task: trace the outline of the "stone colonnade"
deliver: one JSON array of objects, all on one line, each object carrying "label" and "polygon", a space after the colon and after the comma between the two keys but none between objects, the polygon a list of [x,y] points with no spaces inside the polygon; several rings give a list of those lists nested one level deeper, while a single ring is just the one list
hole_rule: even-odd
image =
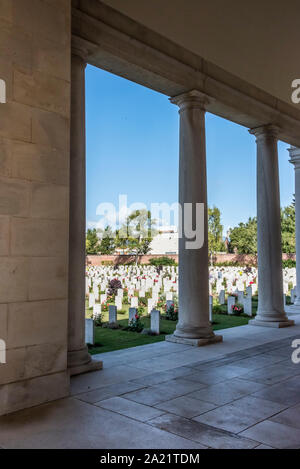
[{"label": "stone colonnade", "polygon": [[[222,337],[214,334],[209,319],[208,239],[207,212],[207,189],[205,127],[205,109],[208,98],[196,89],[171,99],[171,102],[179,106],[180,122],[179,202],[182,208],[182,235],[179,242],[179,319],[175,333],[166,339],[170,341],[200,345],[221,341]],[[70,214],[69,331],[69,365],[72,374],[101,368],[101,364],[92,361],[84,342],[85,314],[85,129],[84,87],[85,64],[78,56],[72,55],[71,151]],[[256,318],[249,323],[255,325],[278,327],[292,326],[293,321],[289,321],[284,311],[283,296],[279,182],[277,142],[277,128],[271,124],[250,130],[251,134],[255,135],[257,146],[257,192],[258,248],[259,304]],[[195,240],[194,244],[185,233],[185,219],[191,215],[184,208],[184,204],[193,204],[195,214],[199,214],[200,226],[200,246]],[[291,149],[291,161],[295,164],[296,176],[296,204],[300,205],[300,149]],[[298,213],[297,220],[297,248],[300,253],[300,217]],[[297,272],[299,280],[297,283],[300,288],[300,272]],[[195,207],[199,203],[199,213]],[[300,312],[300,293],[298,297]]]}]

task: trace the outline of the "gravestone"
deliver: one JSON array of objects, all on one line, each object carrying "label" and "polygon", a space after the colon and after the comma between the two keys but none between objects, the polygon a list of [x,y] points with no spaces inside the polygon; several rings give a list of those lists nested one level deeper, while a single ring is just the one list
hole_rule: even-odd
[{"label": "gravestone", "polygon": [[95,343],[95,336],[94,321],[95,320],[86,318],[85,321],[85,343],[88,344],[94,345]]},{"label": "gravestone", "polygon": [[136,297],[132,297],[131,300],[131,307],[133,308],[137,308],[138,306],[138,298]]},{"label": "gravestone", "polygon": [[219,301],[220,305],[224,305],[225,303],[225,290],[221,290],[219,294]]},{"label": "gravestone", "polygon": [[153,309],[151,312],[151,332],[156,335],[159,335],[160,333],[160,311],[158,310]]},{"label": "gravestone", "polygon": [[129,308],[129,322],[132,322],[130,321],[135,320],[135,317],[137,313],[137,309],[133,307],[131,308]]},{"label": "gravestone", "polygon": [[238,299],[238,303],[243,304],[244,296],[244,291],[240,290],[237,291]]},{"label": "gravestone", "polygon": [[150,315],[154,305],[153,299],[151,298],[149,298],[148,301],[148,314]]},{"label": "gravestone", "polygon": [[212,322],[213,320],[212,310],[213,308],[213,297],[211,294],[209,297],[209,321]]},{"label": "gravestone", "polygon": [[93,318],[96,319],[101,315],[101,304],[95,304],[93,308]]},{"label": "gravestone", "polygon": [[166,301],[166,308],[167,310],[171,308],[174,304],[175,303],[171,300],[167,300],[169,301]]},{"label": "gravestone", "polygon": [[251,317],[252,315],[252,297],[247,295],[243,300],[244,312],[247,315]]},{"label": "gravestone", "polygon": [[95,295],[92,293],[90,293],[89,296],[89,308],[92,308],[95,304]]},{"label": "gravestone", "polygon": [[122,297],[116,296],[115,299],[115,304],[117,308],[118,311],[121,311],[122,309]]},{"label": "gravestone", "polygon": [[116,324],[117,322],[117,307],[113,305],[110,305],[109,308],[109,323],[112,324]]},{"label": "gravestone", "polygon": [[233,314],[232,307],[234,304],[235,306],[235,297],[231,296],[228,296],[227,299],[227,310],[228,314]]}]

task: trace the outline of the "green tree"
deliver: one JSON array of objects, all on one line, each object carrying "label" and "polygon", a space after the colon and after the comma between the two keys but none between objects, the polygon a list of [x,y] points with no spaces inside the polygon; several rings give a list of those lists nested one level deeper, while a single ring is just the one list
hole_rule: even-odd
[{"label": "green tree", "polygon": [[146,210],[136,210],[128,216],[124,224],[117,233],[117,247],[135,255],[135,260],[136,264],[140,255],[146,254],[150,251],[150,247],[155,231],[153,227],[155,221],[151,219],[151,212]]},{"label": "green tree", "polygon": [[295,202],[293,201],[290,205],[282,209],[281,210],[281,218],[282,240],[282,251],[285,253],[295,253]]},{"label": "green tree", "polygon": [[87,230],[86,239],[86,253],[89,254],[97,254],[99,251],[99,239],[97,234],[97,230],[95,228],[93,229],[89,229]]},{"label": "green tree", "polygon": [[257,254],[257,221],[256,217],[252,218],[249,218],[248,222],[242,223],[230,230],[230,241],[229,248],[230,252],[236,252],[239,254]]},{"label": "green tree", "polygon": [[115,235],[113,232],[112,227],[108,226],[103,230],[101,232],[101,241],[99,246],[99,250],[100,254],[106,255],[109,254],[113,254],[115,250],[116,243],[115,242]]},{"label": "green tree", "polygon": [[213,208],[208,208],[208,243],[210,256],[212,261],[214,254],[221,251],[225,251],[225,246],[223,240],[223,227],[221,223],[221,213],[218,208],[214,206]]}]

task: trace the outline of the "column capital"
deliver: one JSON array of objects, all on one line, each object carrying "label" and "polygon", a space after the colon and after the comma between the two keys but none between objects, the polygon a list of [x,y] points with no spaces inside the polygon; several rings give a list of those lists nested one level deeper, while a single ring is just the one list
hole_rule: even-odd
[{"label": "column capital", "polygon": [[210,101],[209,97],[205,94],[200,91],[196,90],[192,90],[170,98],[171,103],[179,106],[180,110],[179,112],[183,111],[187,109],[192,109],[196,108],[204,111],[206,110],[206,106]]},{"label": "column capital", "polygon": [[290,156],[290,163],[295,165],[295,169],[299,169],[300,167],[300,148],[299,148],[292,146],[288,149]]},{"label": "column capital", "polygon": [[72,58],[72,61],[74,61],[78,63],[81,66],[85,68],[87,66],[87,62],[85,58],[87,54],[87,51],[83,49],[75,47],[72,46],[71,54]]},{"label": "column capital", "polygon": [[278,137],[280,129],[276,125],[270,124],[266,124],[268,125],[265,125],[250,129],[249,132],[250,134],[255,135],[257,140],[271,137],[276,138]]}]

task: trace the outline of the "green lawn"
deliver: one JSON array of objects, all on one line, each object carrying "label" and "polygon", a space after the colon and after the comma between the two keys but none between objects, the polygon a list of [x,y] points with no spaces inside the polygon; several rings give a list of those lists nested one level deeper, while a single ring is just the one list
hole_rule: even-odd
[{"label": "green lawn", "polygon": [[[143,335],[139,333],[127,331],[120,329],[111,329],[104,327],[96,327],[96,346],[88,348],[91,354],[96,354],[133,347],[163,341],[166,335],[174,333],[176,322],[167,320],[162,316],[160,325],[161,335],[159,336],[153,336]],[[250,318],[242,316],[229,316],[221,314],[213,314],[213,329],[217,330],[234,327],[247,324]],[[144,316],[142,320],[146,328],[150,328],[150,318]],[[121,327],[126,327],[128,324],[128,319],[121,319],[118,322]]]},{"label": "green lawn", "polygon": [[[162,314],[160,328],[161,332],[161,336],[153,336],[143,335],[139,333],[127,331],[120,329],[112,329],[105,327],[96,327],[96,345],[89,348],[90,354],[95,354],[124,349],[162,341],[165,339],[165,335],[172,334],[176,326],[176,322],[166,320]],[[223,314],[213,314],[213,330],[217,330],[246,325],[251,318],[243,315],[239,316]],[[118,313],[118,324],[122,327],[128,326],[128,314],[129,306],[124,306],[122,311]],[[255,316],[257,309],[258,299],[255,295],[252,300],[252,306],[253,316]],[[150,328],[150,318],[146,316],[142,318],[145,328]],[[102,312],[102,319],[104,323],[108,323],[108,312]],[[86,314],[87,317],[91,317],[92,312],[87,305]],[[220,307],[225,314],[227,311],[227,305]],[[291,301],[287,296],[287,304]]]}]

